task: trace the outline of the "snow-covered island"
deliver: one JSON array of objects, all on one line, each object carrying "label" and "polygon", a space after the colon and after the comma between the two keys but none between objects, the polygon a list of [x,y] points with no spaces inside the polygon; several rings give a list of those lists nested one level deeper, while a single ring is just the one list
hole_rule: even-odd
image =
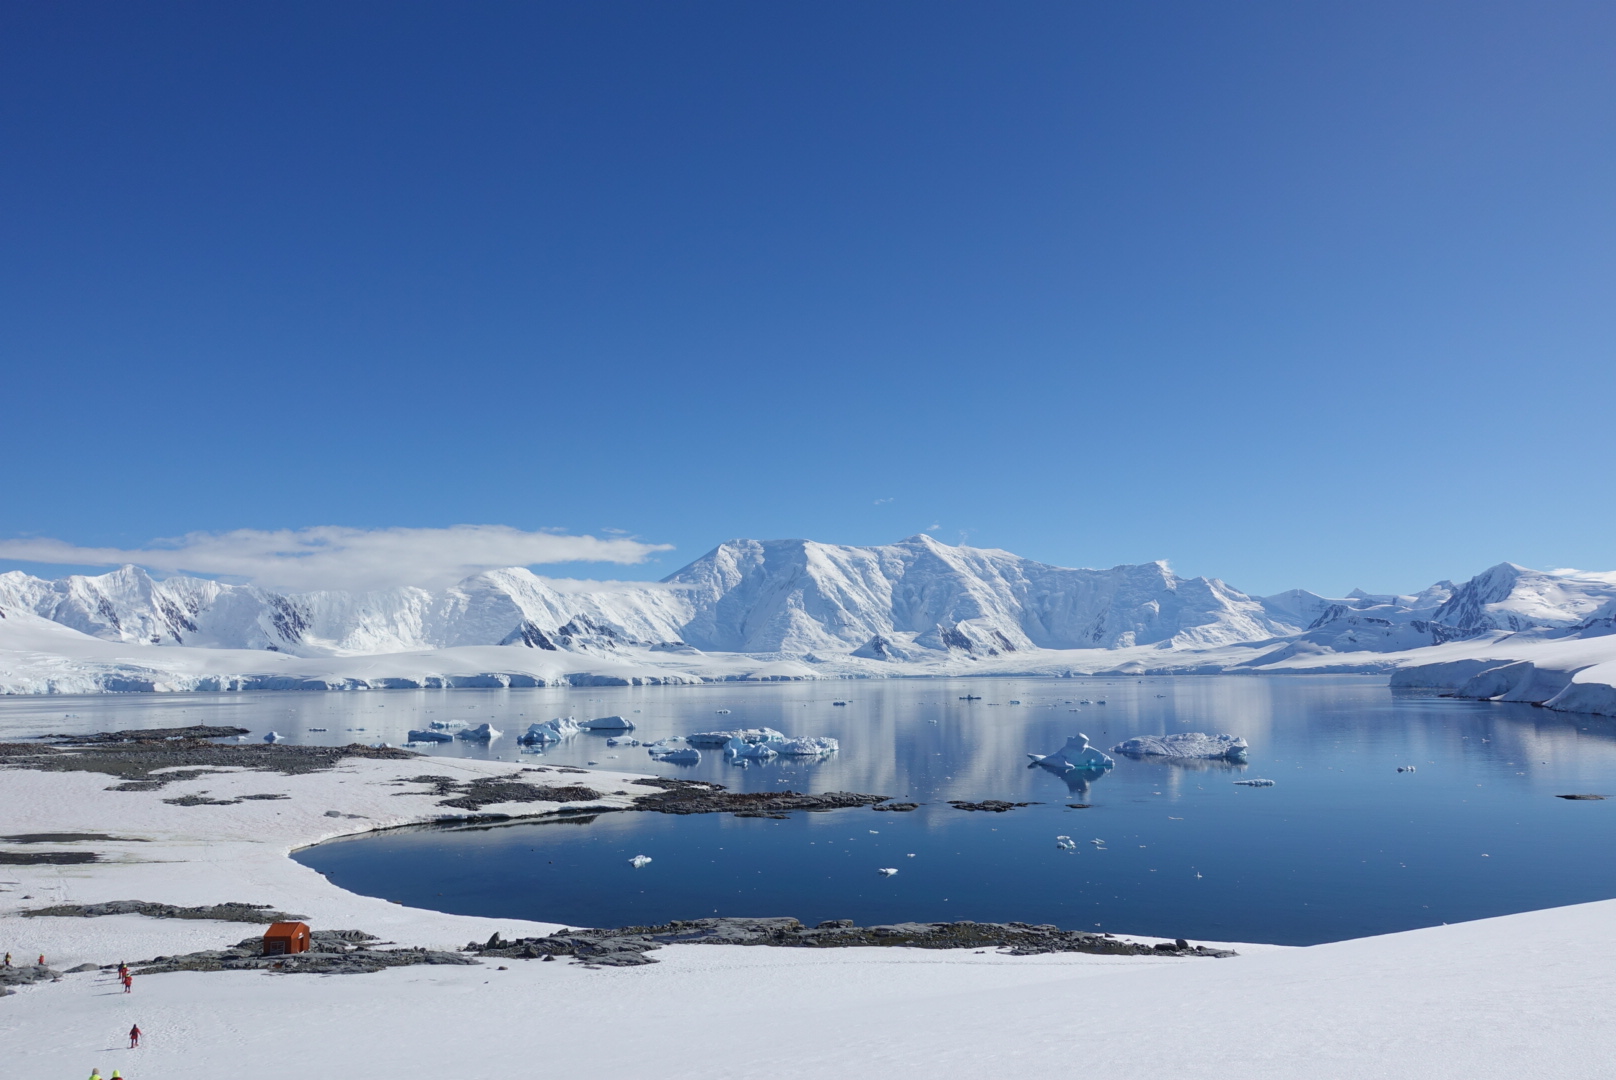
[{"label": "snow-covered island", "polygon": [[559,590],[523,568],[482,572],[438,593],[411,587],[364,593],[282,593],[182,576],[158,581],[136,567],[51,581],[16,572],[0,574],[0,693],[19,693],[671,684],[928,675],[1129,675],[1211,673],[1387,673],[1395,684],[1486,698],[1539,702],[1551,708],[1616,714],[1616,572],[1534,571],[1506,562],[1460,584],[1443,580],[1416,594],[1325,597],[1299,590],[1258,598],[1212,578],[1181,578],[1160,562],[1098,570],[1055,567],[996,550],[949,546],[922,534],[891,546],[853,547],[802,541],[729,541],[659,583],[589,591]]}]

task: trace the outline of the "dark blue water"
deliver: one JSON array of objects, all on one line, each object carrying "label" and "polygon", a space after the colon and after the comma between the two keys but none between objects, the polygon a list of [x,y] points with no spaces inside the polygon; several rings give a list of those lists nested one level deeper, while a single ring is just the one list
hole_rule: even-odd
[{"label": "dark blue water", "polygon": [[[630,715],[643,739],[721,727],[769,725],[792,734],[837,736],[843,749],[827,761],[734,768],[712,753],[693,769],[654,764],[639,749],[606,747],[604,736],[582,734],[543,756],[546,763],[608,766],[718,781],[736,789],[856,790],[925,802],[914,814],[843,811],[772,820],[609,813],[588,821],[391,832],[321,845],[296,856],[347,889],[458,913],[616,926],[719,913],[878,922],[964,918],[1010,920],[1214,940],[1318,942],[1616,896],[1615,802],[1565,802],[1556,794],[1616,792],[1616,722],[1526,707],[1392,694],[1380,678],[1187,677],[1134,680],[916,680],[656,688],[117,696],[0,700],[0,735],[208,722],[277,730],[301,743],[398,742],[433,718],[491,722],[509,734],[485,748],[458,742],[430,754],[530,760],[511,741],[529,722],[557,716]],[[1078,730],[1105,748],[1131,735],[1194,730],[1244,735],[1252,746],[1245,769],[1126,761],[1082,791],[1026,763],[1026,752],[1050,753]],[[961,812],[946,799],[1038,801],[1001,815]],[[1272,777],[1274,788],[1235,787],[1235,778]],[[1079,841],[1076,853],[1056,850],[1061,833]],[[655,861],[636,871],[627,860],[640,853]]]},{"label": "dark blue water", "polygon": [[[860,810],[795,814],[788,821],[611,813],[584,820],[393,832],[320,845],[296,856],[346,888],[440,911],[620,926],[710,915],[793,915],[805,921],[1010,920],[1199,939],[1313,943],[1616,896],[1615,802],[1568,802],[1556,794],[1616,791],[1616,727],[1609,720],[1506,705],[1392,694],[1378,679],[1199,677],[1145,681],[987,680],[664,690],[590,702],[638,708],[641,737],[746,724],[841,738],[841,754],[823,763],[737,768],[710,754],[695,769],[651,771],[717,780],[737,789],[859,790],[924,802],[913,814]],[[1026,765],[1026,752],[1050,752],[1079,729],[1103,747],[1136,734],[1197,730],[1244,735],[1253,747],[1245,767],[1126,760],[1085,786]],[[546,756],[553,763],[645,765],[639,751],[607,749],[603,737],[584,735]],[[967,813],[947,805],[946,799],[1037,801],[1004,814]],[[1272,788],[1239,787],[1232,781],[1255,776],[1276,780]],[[1058,850],[1057,834],[1078,840],[1077,852]],[[654,861],[637,871],[627,861],[640,853]]]}]

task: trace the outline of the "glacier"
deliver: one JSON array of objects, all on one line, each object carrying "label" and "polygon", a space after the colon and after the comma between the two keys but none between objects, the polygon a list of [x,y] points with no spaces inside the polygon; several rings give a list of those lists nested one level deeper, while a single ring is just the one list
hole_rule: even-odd
[{"label": "glacier", "polygon": [[1302,590],[1255,597],[1212,577],[1181,578],[1164,561],[1089,570],[1062,568],[993,549],[951,546],[922,534],[894,544],[861,547],[796,540],[726,542],[660,582],[558,587],[522,567],[481,572],[445,589],[291,593],[183,576],[157,579],[136,566],[49,581],[14,570],[0,575],[0,693],[654,685],[914,675],[1078,675],[1238,672],[1398,672],[1397,685],[1428,684],[1447,693],[1541,701],[1551,707],[1616,712],[1616,694],[1602,665],[1616,662],[1616,573],[1533,569],[1503,562],[1464,582],[1441,581],[1417,593],[1325,596]]}]

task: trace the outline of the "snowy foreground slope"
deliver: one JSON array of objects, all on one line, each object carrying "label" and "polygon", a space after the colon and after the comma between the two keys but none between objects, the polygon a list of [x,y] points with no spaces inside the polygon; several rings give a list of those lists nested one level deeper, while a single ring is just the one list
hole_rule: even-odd
[{"label": "snowy foreground slope", "polygon": [[1534,570],[1503,563],[1464,583],[1440,582],[1417,594],[1323,597],[1301,590],[1255,598],[1215,579],[1177,577],[1163,562],[1094,570],[1055,567],[994,550],[953,547],[920,535],[896,544],[863,548],[798,541],[728,541],[659,584],[559,588],[521,567],[480,573],[436,594],[421,589],[287,594],[187,577],[155,580],[138,568],[50,581],[15,572],[0,574],[0,693],[22,693],[690,683],[718,679],[781,679],[986,674],[1058,675],[1245,671],[1388,672],[1464,659],[1469,666],[1398,677],[1402,682],[1487,697],[1471,678],[1490,665],[1527,662],[1543,675],[1523,683],[1516,668],[1507,692],[1556,707],[1616,712],[1605,643],[1616,628],[1616,573]]},{"label": "snowy foreground slope", "polygon": [[[0,1057],[7,1080],[47,1080],[118,1068],[129,1080],[373,1076],[445,1078],[532,1074],[650,1080],[729,1078],[947,1080],[1070,1073],[1124,1080],[1171,1076],[1199,1080],[1413,1078],[1440,1080],[1607,1077],[1616,1020],[1607,1004],[1616,990],[1616,902],[1604,902],[1299,949],[1244,945],[1226,960],[1051,955],[1032,957],[900,949],[812,950],[670,945],[650,967],[589,969],[571,964],[511,961],[324,977],[248,971],[141,976],[126,996],[101,972],[74,974],[0,998]],[[263,932],[261,926],[120,916],[91,919],[18,917],[35,905],[137,899],[177,904],[256,902],[308,915],[316,929],[363,929],[404,946],[457,947],[470,940],[548,932],[550,924],[440,914],[344,893],[285,853],[326,836],[437,816],[431,797],[398,783],[421,768],[414,762],[353,760],[338,771],[294,776],[218,772],[150,792],[109,792],[105,775],[0,771],[0,835],[71,830],[123,837],[95,843],[107,861],[79,866],[9,866],[0,887],[0,946],[24,958],[43,952],[57,969],[217,947]],[[270,792],[286,799],[186,808],[162,800],[204,789],[214,798]],[[517,772],[517,766],[434,758],[432,770],[466,778]],[[587,782],[608,792],[634,778],[595,772]],[[137,1022],[145,1034],[141,1049],[127,1050],[124,1033]],[[521,814],[558,807],[526,803],[485,808]]]}]

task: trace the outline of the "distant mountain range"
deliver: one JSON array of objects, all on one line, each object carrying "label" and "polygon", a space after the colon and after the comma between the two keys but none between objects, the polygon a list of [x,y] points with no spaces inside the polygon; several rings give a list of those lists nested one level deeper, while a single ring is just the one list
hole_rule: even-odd
[{"label": "distant mountain range", "polygon": [[1444,580],[1415,595],[1352,594],[1332,599],[1301,590],[1255,598],[1211,577],[1181,578],[1160,561],[1100,570],[1056,567],[997,550],[950,546],[922,534],[892,545],[857,547],[798,540],[726,542],[659,583],[563,591],[521,567],[484,572],[438,592],[409,587],[370,592],[280,592],[189,577],[157,580],[133,565],[102,575],[46,580],[18,572],[0,574],[0,617],[32,616],[110,643],[272,651],[298,657],[357,657],[485,645],[591,655],[716,652],[812,662],[864,662],[873,669],[950,658],[969,660],[1048,650],[1128,649],[1195,650],[1272,641],[1269,659],[1316,654],[1402,651],[1503,632],[1565,637],[1611,633],[1616,619],[1616,573],[1532,570],[1504,562],[1459,585]]}]

